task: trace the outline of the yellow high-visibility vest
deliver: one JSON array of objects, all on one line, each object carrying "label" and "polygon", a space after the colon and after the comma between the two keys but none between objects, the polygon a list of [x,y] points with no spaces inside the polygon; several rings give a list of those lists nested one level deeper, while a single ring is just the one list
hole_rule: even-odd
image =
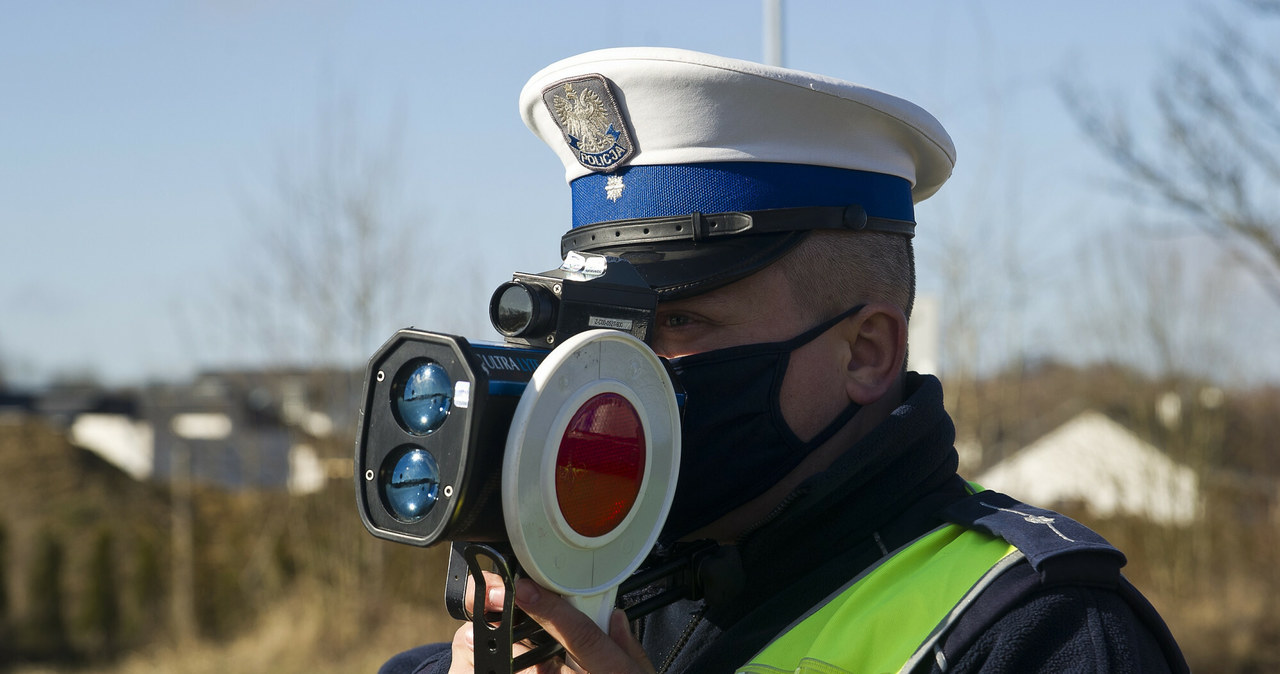
[{"label": "yellow high-visibility vest", "polygon": [[1024,558],[1013,545],[998,537],[952,524],[928,533],[867,570],[774,639],[748,663],[737,670],[739,674],[828,674],[897,672],[929,655],[932,643],[986,585],[1010,565]]}]

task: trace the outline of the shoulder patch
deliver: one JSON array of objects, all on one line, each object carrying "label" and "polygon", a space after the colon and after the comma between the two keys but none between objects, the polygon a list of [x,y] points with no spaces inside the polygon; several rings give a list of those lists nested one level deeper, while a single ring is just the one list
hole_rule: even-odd
[{"label": "shoulder patch", "polygon": [[560,128],[568,145],[581,165],[595,172],[609,173],[624,165],[634,155],[635,147],[608,80],[599,74],[591,74],[554,83],[542,91],[543,102]]},{"label": "shoulder patch", "polygon": [[1061,557],[1083,553],[1094,559],[1102,558],[1117,571],[1127,562],[1123,553],[1108,542],[1099,534],[1070,518],[1055,512],[1027,505],[999,492],[982,491],[954,503],[943,510],[942,515],[946,520],[959,525],[983,531],[1002,538],[1019,549],[1037,571],[1044,573],[1046,562]]}]

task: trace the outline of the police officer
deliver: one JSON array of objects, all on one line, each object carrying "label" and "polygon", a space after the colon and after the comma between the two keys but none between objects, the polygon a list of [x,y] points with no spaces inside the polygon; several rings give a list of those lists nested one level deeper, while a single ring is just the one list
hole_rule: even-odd
[{"label": "police officer", "polygon": [[[907,327],[914,297],[914,204],[934,194],[951,174],[956,152],[945,130],[929,113],[904,100],[841,80],[688,51],[644,48],[596,51],[556,63],[535,75],[520,94],[524,121],[562,159],[573,198],[573,228],[562,238],[562,250],[618,255],[634,264],[661,299],[651,347],[671,364],[687,393],[680,482],[659,546],[671,550],[685,540],[714,539],[724,546],[709,566],[722,581],[706,599],[678,602],[630,626],[618,611],[607,634],[561,598],[525,579],[516,584],[516,603],[564,645],[579,667],[591,672],[1180,671],[1187,668],[1163,621],[1119,573],[1124,556],[1086,527],[965,482],[958,475],[953,431],[936,378],[905,371]],[[473,635],[465,624],[451,643],[414,649],[387,662],[385,672],[470,672]],[[489,589],[490,609],[501,606],[501,585]],[[557,661],[540,666],[543,672],[566,667]]]}]

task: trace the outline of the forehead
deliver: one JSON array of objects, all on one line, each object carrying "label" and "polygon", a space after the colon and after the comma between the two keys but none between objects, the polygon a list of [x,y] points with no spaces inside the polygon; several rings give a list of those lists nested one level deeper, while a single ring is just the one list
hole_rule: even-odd
[{"label": "forehead", "polygon": [[671,311],[686,310],[723,315],[727,318],[737,317],[746,318],[761,315],[782,318],[794,313],[797,308],[791,285],[779,265],[774,264],[752,275],[727,285],[691,297],[661,302],[658,309]]}]

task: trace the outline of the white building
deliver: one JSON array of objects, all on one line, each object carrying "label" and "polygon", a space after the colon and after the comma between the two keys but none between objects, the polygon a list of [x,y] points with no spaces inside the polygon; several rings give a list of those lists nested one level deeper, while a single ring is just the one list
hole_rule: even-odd
[{"label": "white building", "polygon": [[1049,507],[1064,503],[1081,503],[1091,515],[1102,517],[1118,515],[1138,516],[1161,524],[1188,525],[1200,515],[1199,487],[1196,473],[1190,468],[1178,463],[1119,424],[1099,412],[1085,412],[978,476],[975,481],[981,485],[1038,506]]},{"label": "white building", "polygon": [[151,476],[154,466],[154,433],[150,423],[119,414],[85,413],[75,417],[69,432],[71,442],[96,453],[137,480],[142,480]]}]

